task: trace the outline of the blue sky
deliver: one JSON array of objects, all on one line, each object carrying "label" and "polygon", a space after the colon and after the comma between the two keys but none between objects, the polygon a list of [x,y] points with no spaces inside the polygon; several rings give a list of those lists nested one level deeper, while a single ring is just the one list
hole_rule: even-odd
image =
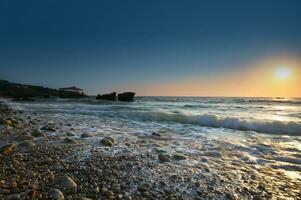
[{"label": "blue sky", "polygon": [[[301,53],[301,1],[295,0],[212,0],[208,1],[202,0],[113,0],[103,1],[95,0],[83,1],[75,0],[71,1],[57,0],[48,1],[32,0],[0,0],[0,78],[22,83],[43,85],[53,87],[76,85],[83,88],[90,94],[95,94],[99,92],[115,91],[130,89],[135,90],[135,86],[156,83],[164,84],[170,81],[178,80],[184,82],[195,77],[219,76],[225,73],[233,73],[246,66],[251,62],[272,56],[285,55],[300,57]],[[156,94],[153,90],[150,94]]]}]

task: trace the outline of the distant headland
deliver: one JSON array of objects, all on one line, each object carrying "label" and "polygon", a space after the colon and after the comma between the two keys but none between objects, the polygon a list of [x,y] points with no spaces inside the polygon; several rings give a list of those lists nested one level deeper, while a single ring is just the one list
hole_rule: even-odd
[{"label": "distant headland", "polygon": [[[88,97],[83,90],[75,86],[56,89],[40,86],[29,85],[10,82],[6,80],[0,80],[0,97],[11,98],[18,101],[31,101],[35,98],[48,98],[52,97],[67,98],[79,98]],[[109,94],[97,95],[96,99],[104,100],[117,101],[115,100],[122,101],[133,101],[134,99],[135,93],[131,92],[127,92],[123,93],[117,95],[115,92]]]}]

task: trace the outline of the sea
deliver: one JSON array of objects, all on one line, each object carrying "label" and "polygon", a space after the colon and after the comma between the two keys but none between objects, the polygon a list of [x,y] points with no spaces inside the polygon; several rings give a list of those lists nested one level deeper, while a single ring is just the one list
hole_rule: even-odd
[{"label": "sea", "polygon": [[[136,97],[134,102],[117,102],[97,100],[93,97],[79,99],[68,99],[58,98],[40,99],[30,102],[17,102],[9,101],[8,104],[14,109],[33,114],[56,123],[71,123],[79,133],[86,132],[100,138],[104,135],[109,135],[127,140],[134,140],[135,138],[160,137],[167,141],[164,145],[159,147],[167,153],[180,152],[190,157],[185,164],[193,166],[199,162],[198,153],[210,157],[228,158],[233,162],[236,158],[256,167],[268,167],[274,170],[278,170],[295,180],[301,180],[301,99],[295,98],[246,98],[214,97]],[[51,134],[63,134],[64,130]],[[97,141],[91,138],[91,142]]]}]

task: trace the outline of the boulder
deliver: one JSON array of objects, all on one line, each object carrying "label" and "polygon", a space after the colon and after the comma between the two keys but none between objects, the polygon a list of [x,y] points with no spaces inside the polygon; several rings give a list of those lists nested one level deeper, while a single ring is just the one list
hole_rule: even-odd
[{"label": "boulder", "polygon": [[123,101],[127,102],[134,101],[134,99],[135,93],[131,92],[126,92],[124,93],[118,94],[118,101]]},{"label": "boulder", "polygon": [[104,100],[115,101],[116,101],[116,92],[113,92],[113,93],[98,95],[97,95],[96,99]]}]

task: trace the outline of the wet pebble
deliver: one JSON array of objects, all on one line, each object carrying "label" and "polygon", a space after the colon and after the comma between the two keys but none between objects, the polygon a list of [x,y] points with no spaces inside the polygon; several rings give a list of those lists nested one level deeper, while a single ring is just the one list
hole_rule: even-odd
[{"label": "wet pebble", "polygon": [[75,193],[77,190],[77,185],[73,179],[67,175],[64,175],[58,178],[58,182],[59,184],[62,189],[67,191],[68,192]]},{"label": "wet pebble", "polygon": [[188,158],[184,155],[180,154],[175,154],[174,156],[173,154],[173,159],[178,161],[179,160],[185,160]]},{"label": "wet pebble", "polygon": [[39,130],[34,130],[31,134],[31,136],[36,137],[44,137],[45,135]]},{"label": "wet pebble", "polygon": [[100,141],[100,145],[101,144],[105,146],[113,146],[116,142],[114,138],[110,137],[105,137]]},{"label": "wet pebble", "polygon": [[9,144],[5,145],[0,148],[0,154],[2,154],[6,155],[10,153],[16,149],[16,144],[14,143]]},{"label": "wet pebble", "polygon": [[30,152],[34,149],[35,145],[35,144],[34,142],[30,140],[25,140],[27,141],[24,141],[18,144],[18,149],[22,152]]},{"label": "wet pebble", "polygon": [[161,162],[170,162],[171,160],[169,155],[167,154],[159,154],[158,156],[158,160]]},{"label": "wet pebble", "polygon": [[75,144],[78,142],[76,140],[72,138],[66,137],[64,140],[65,143]]},{"label": "wet pebble", "polygon": [[82,138],[92,137],[92,135],[88,133],[82,133],[81,135],[81,139]]},{"label": "wet pebble", "polygon": [[51,189],[48,194],[51,200],[64,200],[64,196],[62,192],[60,191],[62,190],[56,189]]}]

